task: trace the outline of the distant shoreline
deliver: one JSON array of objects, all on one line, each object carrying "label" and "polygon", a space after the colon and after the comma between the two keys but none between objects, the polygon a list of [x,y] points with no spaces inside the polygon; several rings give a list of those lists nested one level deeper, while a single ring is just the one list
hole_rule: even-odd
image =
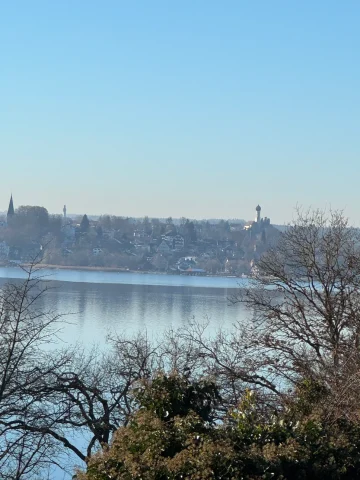
[{"label": "distant shoreline", "polygon": [[[74,270],[95,271],[103,271],[127,273],[133,273],[136,271],[132,271],[115,267],[108,267],[86,266],[79,266],[61,265],[43,264],[39,264],[35,267],[40,268],[57,269],[70,270]],[[142,273],[144,272],[140,272],[138,273]]]},{"label": "distant shoreline", "polygon": [[[138,270],[134,270],[124,269],[116,267],[108,267],[86,266],[55,265],[51,264],[43,264],[41,263],[36,265],[36,268],[55,270],[66,270],[89,271],[108,272],[119,273],[140,274],[171,275],[180,276],[180,274],[173,272],[146,271]],[[231,275],[219,274],[206,274],[204,275],[194,275],[192,276],[210,277],[233,278],[242,278],[235,276]],[[26,267],[31,265],[29,264],[15,265],[4,264],[0,267]],[[184,274],[184,276],[191,276],[193,275]]]},{"label": "distant shoreline", "polygon": [[[152,272],[135,270],[131,270],[123,268],[115,267],[109,267],[87,266],[65,265],[44,264],[40,263],[36,264],[36,268],[47,269],[75,270],[84,271],[97,271],[104,272],[127,273],[137,273],[142,274],[149,273],[162,274],[166,274],[166,272]],[[5,266],[14,266],[25,267],[30,266],[30,264],[8,265],[2,265]]]}]

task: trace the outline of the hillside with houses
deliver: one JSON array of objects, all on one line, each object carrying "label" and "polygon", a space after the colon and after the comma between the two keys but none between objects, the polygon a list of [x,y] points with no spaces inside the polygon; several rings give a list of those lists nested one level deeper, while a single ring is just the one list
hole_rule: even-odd
[{"label": "hillside with houses", "polygon": [[183,218],[174,222],[171,217],[165,219],[149,218],[137,219],[126,217],[104,215],[97,218],[89,217],[85,214],[74,218],[68,217],[65,205],[62,215],[50,215],[45,207],[31,206],[21,206],[15,209],[12,196],[7,213],[0,221],[0,260],[3,265],[24,264],[35,260],[45,265],[103,268],[112,268],[121,270],[165,272],[192,275],[250,275],[256,267],[257,262],[263,252],[276,242],[280,234],[279,229],[272,226],[269,218],[261,216],[261,206],[256,207],[254,221],[194,220]]}]

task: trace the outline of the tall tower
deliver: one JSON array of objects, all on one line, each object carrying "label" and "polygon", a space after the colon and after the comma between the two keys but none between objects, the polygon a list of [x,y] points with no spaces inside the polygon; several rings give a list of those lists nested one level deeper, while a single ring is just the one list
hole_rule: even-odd
[{"label": "tall tower", "polygon": [[257,223],[260,223],[261,219],[261,209],[260,205],[257,205],[256,210],[257,214],[256,212],[255,222]]},{"label": "tall tower", "polygon": [[66,205],[64,205],[63,210],[64,221],[65,219],[66,221],[66,216],[67,212]]},{"label": "tall tower", "polygon": [[7,216],[8,219],[13,217],[15,214],[13,200],[12,193],[11,196],[8,209]]}]

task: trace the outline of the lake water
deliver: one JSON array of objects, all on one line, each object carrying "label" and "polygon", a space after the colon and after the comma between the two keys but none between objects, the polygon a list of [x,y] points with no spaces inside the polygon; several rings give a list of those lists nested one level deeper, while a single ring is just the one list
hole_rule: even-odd
[{"label": "lake water", "polygon": [[[236,321],[246,319],[247,313],[240,304],[231,305],[229,299],[238,288],[248,283],[245,279],[210,277],[193,277],[169,275],[140,274],[90,271],[60,270],[42,270],[36,274],[41,276],[50,288],[41,299],[41,307],[47,310],[51,309],[56,313],[69,315],[64,317],[67,322],[60,336],[66,344],[78,342],[90,347],[95,344],[105,345],[107,333],[125,333],[129,335],[146,330],[149,336],[159,336],[163,331],[171,326],[176,328],[194,319],[198,321],[208,320],[213,331],[220,327],[230,328]],[[25,273],[18,267],[12,268],[0,268],[0,285],[8,281],[25,278]],[[55,480],[70,480],[71,476],[55,468],[51,478]]]},{"label": "lake water", "polygon": [[[42,299],[44,309],[52,308],[56,313],[66,314],[65,319],[69,322],[64,328],[61,336],[65,342],[79,341],[87,345],[104,342],[107,334],[116,332],[129,334],[146,330],[151,335],[157,335],[170,326],[178,327],[193,319],[200,321],[208,319],[212,328],[223,327],[231,327],[237,320],[245,318],[246,313],[241,305],[231,305],[229,299],[241,285],[246,284],[246,279],[215,277],[195,277],[168,275],[65,270],[44,270],[36,274],[42,276],[50,288]],[[25,273],[18,267],[0,269],[0,277],[2,282],[25,277]]]}]

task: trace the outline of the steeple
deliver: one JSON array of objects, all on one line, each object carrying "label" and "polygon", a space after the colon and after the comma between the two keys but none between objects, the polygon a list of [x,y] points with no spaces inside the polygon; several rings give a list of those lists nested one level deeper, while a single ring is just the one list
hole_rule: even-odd
[{"label": "steeple", "polygon": [[14,216],[15,213],[14,209],[13,200],[12,193],[11,196],[8,209],[7,216],[7,217],[11,216],[10,217]]}]

